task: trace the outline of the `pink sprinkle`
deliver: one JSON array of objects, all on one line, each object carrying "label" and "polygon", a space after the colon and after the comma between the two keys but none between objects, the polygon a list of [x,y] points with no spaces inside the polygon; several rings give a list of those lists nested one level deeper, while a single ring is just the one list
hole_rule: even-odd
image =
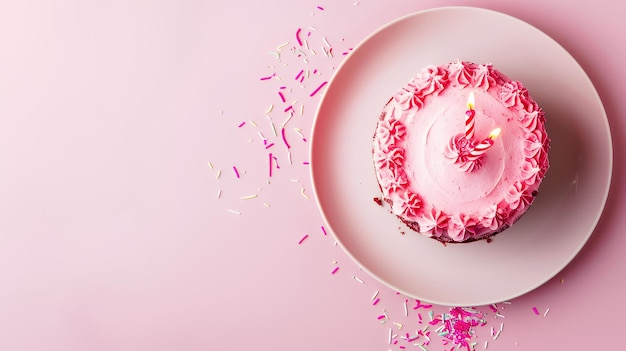
[{"label": "pink sprinkle", "polygon": [[495,305],[496,304],[493,304],[489,305],[489,306],[492,311],[497,313],[498,311]]},{"label": "pink sprinkle", "polygon": [[299,240],[298,244],[301,244],[307,237],[308,239],[308,234],[306,234]]},{"label": "pink sprinkle", "polygon": [[377,305],[380,300],[380,298],[378,298],[371,304],[373,305]]},{"label": "pink sprinkle", "polygon": [[384,315],[380,315],[376,318],[379,320],[385,319],[387,317]]},{"label": "pink sprinkle", "polygon": [[301,40],[300,37],[301,28],[298,28],[296,34],[296,38],[299,45],[301,46],[303,45]]},{"label": "pink sprinkle", "polygon": [[532,309],[535,314],[538,315],[540,314],[537,308],[535,307],[532,308]]},{"label": "pink sprinkle", "polygon": [[311,97],[313,96],[321,89],[327,84],[327,81],[324,81],[321,85],[316,88],[310,95]]},{"label": "pink sprinkle", "polygon": [[321,229],[324,235],[325,235],[326,237],[327,233],[325,229],[324,226],[321,226]]},{"label": "pink sprinkle", "polygon": [[303,74],[304,70],[302,69],[295,78],[295,80],[298,80]]},{"label": "pink sprinkle", "polygon": [[240,178],[240,175],[236,167],[234,166],[233,165],[233,169],[237,178]]},{"label": "pink sprinkle", "polygon": [[240,128],[244,126],[246,122],[245,121],[241,122],[238,126],[238,128]]},{"label": "pink sprinkle", "polygon": [[335,267],[331,273],[331,274],[335,274],[339,269],[339,267]]},{"label": "pink sprinkle", "polygon": [[281,94],[283,93],[279,91],[278,93],[283,103],[287,101],[286,100],[283,94]]},{"label": "pink sprinkle", "polygon": [[283,141],[287,148],[289,149],[290,147],[289,143],[287,141],[285,134],[285,129],[283,128],[282,127],[281,132]]}]

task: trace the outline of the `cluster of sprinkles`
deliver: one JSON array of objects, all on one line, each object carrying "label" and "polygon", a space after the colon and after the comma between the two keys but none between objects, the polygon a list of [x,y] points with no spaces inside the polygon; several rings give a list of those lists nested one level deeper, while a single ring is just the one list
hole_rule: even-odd
[{"label": "cluster of sprinkles", "polygon": [[[248,141],[260,146],[265,153],[265,182],[267,186],[278,182],[270,182],[291,167],[308,167],[309,161],[305,158],[299,158],[294,162],[298,150],[309,150],[307,133],[312,125],[313,112],[326,88],[331,72],[322,72],[316,67],[323,60],[341,60],[352,51],[352,47],[337,48],[342,55],[335,57],[336,47],[313,26],[295,28],[291,40],[284,41],[268,52],[275,64],[268,65],[269,71],[257,78],[269,89],[275,90],[274,99],[259,111],[258,117],[263,119],[264,123],[257,123],[252,119],[240,120],[233,125],[249,137]],[[385,338],[391,350],[438,350],[453,351],[458,349],[472,351],[480,348],[487,349],[490,343],[498,339],[503,331],[504,309],[510,302],[474,307],[447,307],[429,304],[415,299],[403,298],[401,294],[396,292],[394,297],[387,299],[384,295],[390,292],[378,289],[382,288],[378,283],[370,298],[370,307],[375,309],[375,319],[386,328]],[[243,165],[223,165],[232,169],[232,177],[209,161],[208,166],[213,178],[218,181],[238,181],[246,175]],[[369,283],[360,277],[359,273],[350,273],[348,269],[343,270],[335,259],[329,272],[331,277],[346,277],[367,289]],[[298,246],[305,246],[308,241],[319,237],[330,237],[323,224],[318,235],[302,234],[294,240]],[[264,207],[271,208],[270,203],[262,200],[259,193],[243,193],[235,199],[242,201],[260,201]],[[309,200],[305,185],[297,179],[289,178],[290,182],[299,184],[300,197]],[[542,312],[534,305],[531,309],[533,315],[546,317],[551,309]],[[228,207],[226,211],[234,215],[243,215],[238,209]],[[215,196],[219,201],[224,195],[219,187]],[[323,6],[316,6],[315,13],[326,11]],[[400,306],[395,306],[401,300]],[[358,1],[352,5],[359,5]]]}]

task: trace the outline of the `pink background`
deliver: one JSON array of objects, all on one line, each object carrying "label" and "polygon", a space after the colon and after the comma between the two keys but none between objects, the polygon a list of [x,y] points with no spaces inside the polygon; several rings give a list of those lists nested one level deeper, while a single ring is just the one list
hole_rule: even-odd
[{"label": "pink background", "polygon": [[[581,64],[595,84],[604,103],[612,130],[615,158],[612,188],[605,211],[590,241],[571,264],[543,287],[499,307],[502,319],[483,306],[487,325],[476,328],[476,349],[505,350],[577,350],[622,348],[626,258],[624,175],[626,66],[624,7],[612,1],[527,0],[523,1],[286,1],[69,1],[3,1],[0,11],[0,350],[392,350],[420,348],[407,343],[389,344],[389,331],[402,335],[424,328],[417,318],[419,311],[426,318],[428,309],[402,311],[405,298],[375,281],[359,269],[322,229],[323,223],[314,199],[306,163],[312,122],[320,94],[310,97],[309,93],[332,74],[350,48],[382,25],[411,12],[443,5],[479,6],[507,13],[531,23],[561,43]],[[286,116],[278,90],[298,108],[285,130],[292,147],[290,165],[280,133],[274,137],[271,122],[279,129]],[[299,56],[293,50],[298,29],[318,55]],[[318,69],[302,85],[293,79],[300,69]],[[268,154],[272,150],[280,167],[268,176]],[[427,349],[448,350],[436,334]],[[333,47],[333,57],[324,56],[322,47]],[[504,329],[494,341],[490,327]],[[434,314],[448,311],[444,306],[432,306]],[[262,137],[277,144],[266,149]],[[277,61],[277,47],[286,42]],[[277,73],[272,80],[259,79]],[[381,301],[373,306],[373,294]],[[376,318],[385,312],[389,320]]]}]

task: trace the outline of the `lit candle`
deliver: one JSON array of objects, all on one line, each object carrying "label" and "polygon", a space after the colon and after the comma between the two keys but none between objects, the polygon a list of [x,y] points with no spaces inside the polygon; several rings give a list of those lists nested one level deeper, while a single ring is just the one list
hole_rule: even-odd
[{"label": "lit candle", "polygon": [[467,155],[468,160],[472,161],[476,160],[482,156],[494,143],[495,138],[500,134],[502,128],[496,128],[490,133],[489,137],[485,139],[475,146],[470,152],[468,156]]},{"label": "lit candle", "polygon": [[471,91],[468,97],[467,105],[468,109],[465,114],[465,137],[469,140],[473,139],[474,135],[474,128],[475,124],[474,119],[475,115],[474,106],[474,95]]}]

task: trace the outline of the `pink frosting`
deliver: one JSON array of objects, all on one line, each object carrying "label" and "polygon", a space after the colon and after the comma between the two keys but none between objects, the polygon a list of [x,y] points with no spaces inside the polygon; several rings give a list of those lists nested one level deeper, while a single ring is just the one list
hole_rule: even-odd
[{"label": "pink frosting", "polygon": [[[395,94],[385,107],[375,131],[373,153],[376,175],[385,203],[391,204],[391,212],[411,227],[424,235],[445,242],[464,242],[488,237],[507,228],[523,215],[533,202],[540,184],[549,166],[548,155],[549,139],[545,129],[544,113],[530,96],[527,89],[519,82],[509,79],[489,64],[477,64],[460,61],[439,66],[428,66]],[[479,141],[464,138],[464,113],[467,97],[471,90],[476,96],[476,138],[485,138],[490,128],[501,127],[504,132],[482,158],[470,159],[466,156]]]}]

